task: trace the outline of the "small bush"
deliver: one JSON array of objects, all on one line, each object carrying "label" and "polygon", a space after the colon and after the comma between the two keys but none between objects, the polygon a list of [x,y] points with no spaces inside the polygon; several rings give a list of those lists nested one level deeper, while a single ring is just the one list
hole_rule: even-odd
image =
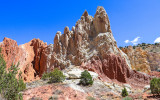
[{"label": "small bush", "polygon": [[122,49],[124,47],[119,46],[119,49]]},{"label": "small bush", "polygon": [[86,69],[85,71],[81,73],[81,79],[79,83],[80,84],[84,85],[84,86],[88,85],[92,85],[93,84],[93,80],[91,75],[90,74]]},{"label": "small bush", "polygon": [[63,82],[65,80],[65,76],[63,75],[62,71],[61,71],[56,68],[56,69],[53,70],[55,71],[48,73],[44,73],[42,77],[43,80],[49,79],[49,83],[54,83]]},{"label": "small bush", "polygon": [[133,46],[133,49],[137,48],[135,47],[137,46]]},{"label": "small bush", "polygon": [[132,98],[130,97],[127,97],[123,98],[123,100],[132,100]]},{"label": "small bush", "polygon": [[160,79],[154,78],[150,81],[150,86],[151,92],[152,94],[156,94],[159,95],[160,93]]},{"label": "small bush", "polygon": [[89,96],[85,99],[88,100],[97,100],[93,97]]},{"label": "small bush", "polygon": [[51,73],[43,73],[42,78],[40,79],[45,80],[49,79],[49,74]]},{"label": "small bush", "polygon": [[128,96],[128,93],[125,87],[122,91],[121,95],[123,96],[121,97],[124,97]]}]

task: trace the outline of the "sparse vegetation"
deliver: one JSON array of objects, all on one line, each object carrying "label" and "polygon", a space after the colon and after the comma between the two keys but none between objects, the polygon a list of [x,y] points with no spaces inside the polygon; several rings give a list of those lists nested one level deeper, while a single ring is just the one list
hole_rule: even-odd
[{"label": "sparse vegetation", "polygon": [[85,71],[81,73],[81,79],[79,83],[80,84],[85,85],[83,86],[92,85],[93,84],[93,80],[91,75],[90,74],[86,69]]},{"label": "sparse vegetation", "polygon": [[122,49],[124,47],[119,46],[119,49]]},{"label": "sparse vegetation", "polygon": [[21,73],[19,73],[19,79],[16,78],[16,76],[18,73],[18,65],[20,64],[16,65],[12,65],[8,70],[7,72],[6,69],[6,64],[1,53],[1,48],[0,50],[0,77],[1,75],[0,80],[0,92],[2,96],[8,100],[22,100],[22,94],[19,94],[19,92],[24,90],[26,88],[26,84],[23,81],[21,75]]},{"label": "sparse vegetation", "polygon": [[137,46],[133,46],[133,49],[137,48],[135,47]]},{"label": "sparse vegetation", "polygon": [[89,96],[85,99],[88,100],[97,100],[93,97]]},{"label": "sparse vegetation", "polygon": [[65,76],[63,74],[61,70],[60,72],[60,70],[56,68],[55,70],[54,68],[54,71],[48,73],[44,73],[42,77],[43,80],[49,79],[49,83],[54,83],[63,82],[65,80]]},{"label": "sparse vegetation", "polygon": [[158,45],[158,43],[155,43],[155,45]]},{"label": "sparse vegetation", "polygon": [[125,87],[122,91],[121,95],[123,96],[121,97],[125,97],[128,96],[128,92],[126,88]]},{"label": "sparse vegetation", "polygon": [[47,100],[58,100],[58,95],[54,95],[52,96]]},{"label": "sparse vegetation", "polygon": [[132,98],[127,96],[128,97],[123,98],[123,100],[132,100]]},{"label": "sparse vegetation", "polygon": [[158,95],[160,94],[160,78],[154,78],[150,81],[150,85],[151,93],[155,95],[155,94]]}]

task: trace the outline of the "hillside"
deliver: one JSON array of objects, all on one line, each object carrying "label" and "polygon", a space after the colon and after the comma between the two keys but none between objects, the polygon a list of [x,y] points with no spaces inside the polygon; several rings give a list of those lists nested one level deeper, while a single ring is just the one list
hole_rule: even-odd
[{"label": "hillside", "polygon": [[137,70],[147,73],[151,71],[158,71],[160,67],[160,61],[159,63],[160,57],[160,44],[158,43],[153,44],[149,44],[141,43],[143,44],[139,44],[136,46],[130,46],[122,48],[120,49],[125,53],[126,53],[130,60],[132,68],[136,70]]},{"label": "hillside", "polygon": [[[125,87],[131,96],[135,99],[139,98],[139,94],[143,95],[144,92],[148,91],[150,80],[154,77],[147,74],[153,70],[157,70],[159,65],[158,58],[157,59],[159,47],[151,45],[152,46],[147,45],[133,49],[133,47],[123,48],[119,49],[117,46],[117,43],[113,36],[111,29],[109,18],[104,8],[100,6],[98,6],[94,17],[90,16],[86,10],[71,30],[66,26],[64,29],[63,35],[59,30],[54,38],[54,44],[48,45],[39,39],[34,39],[27,43],[18,46],[16,41],[8,38],[4,38],[3,42],[0,43],[0,47],[2,48],[2,53],[7,66],[7,70],[12,64],[16,64],[20,63],[19,68],[22,73],[22,78],[27,84],[27,89],[22,92],[24,100],[50,100],[54,99],[63,100],[86,100],[86,98],[92,98],[93,100],[122,99],[121,94],[123,88]],[[41,78],[44,73],[52,72],[56,68],[60,69],[66,77],[63,83],[55,83],[51,84],[47,83],[47,80],[42,80]],[[78,85],[81,78],[81,74],[84,70],[88,70],[92,77],[94,81],[93,85],[86,86]],[[144,97],[140,96],[142,99]]]}]

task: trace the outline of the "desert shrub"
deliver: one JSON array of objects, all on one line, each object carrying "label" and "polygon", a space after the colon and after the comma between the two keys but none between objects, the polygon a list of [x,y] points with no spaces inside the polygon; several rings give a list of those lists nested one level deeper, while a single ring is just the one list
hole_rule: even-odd
[{"label": "desert shrub", "polygon": [[147,43],[142,43],[142,46],[145,46],[146,44]]},{"label": "desert shrub", "polygon": [[121,100],[132,100],[132,98],[130,97],[126,97]]},{"label": "desert shrub", "polygon": [[123,96],[121,97],[125,97],[128,96],[128,92],[125,87],[122,91],[121,95]]},{"label": "desert shrub", "polygon": [[135,47],[137,46],[133,46],[133,49],[137,48]]},{"label": "desert shrub", "polygon": [[43,73],[42,78],[40,79],[45,80],[49,79],[49,74],[51,73]]},{"label": "desert shrub", "polygon": [[124,47],[119,46],[119,49],[122,49]]},{"label": "desert shrub", "polygon": [[56,68],[55,70],[54,68],[54,71],[48,73],[44,73],[42,77],[43,80],[48,79],[49,79],[49,83],[56,83],[61,82],[65,80],[65,76],[63,74],[61,70],[60,72],[60,70]]},{"label": "desert shrub", "polygon": [[54,95],[52,96],[47,100],[58,100],[58,95]]},{"label": "desert shrub", "polygon": [[155,78],[153,78],[150,82],[150,86],[151,92],[152,94],[156,94],[159,95],[160,93],[160,77],[159,79]]},{"label": "desert shrub", "polygon": [[0,80],[0,92],[2,96],[8,100],[22,100],[22,94],[20,94],[18,93],[26,88],[26,84],[23,81],[21,76],[21,72],[19,75],[19,79],[16,78],[16,76],[18,73],[18,65],[20,64],[16,65],[12,65],[8,70],[7,72],[6,69],[6,64],[1,53],[0,54],[0,77],[1,75]]},{"label": "desert shrub", "polygon": [[158,43],[153,44],[156,45],[158,45]]},{"label": "desert shrub", "polygon": [[84,85],[84,86],[88,85],[92,85],[93,84],[93,80],[91,75],[90,74],[86,69],[85,71],[81,73],[81,79],[79,83],[80,84]]},{"label": "desert shrub", "polygon": [[85,99],[88,100],[97,100],[93,97],[89,96]]}]

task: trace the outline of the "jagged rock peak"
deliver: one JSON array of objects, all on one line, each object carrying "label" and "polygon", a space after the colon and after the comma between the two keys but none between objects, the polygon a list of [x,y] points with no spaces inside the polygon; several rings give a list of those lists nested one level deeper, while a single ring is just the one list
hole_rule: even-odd
[{"label": "jagged rock peak", "polygon": [[66,26],[64,29],[64,34],[62,34],[59,32],[57,32],[55,37],[54,40],[53,55],[54,53],[56,54],[49,59],[50,60],[52,60],[52,64],[47,64],[45,65],[50,65],[46,68],[53,67],[59,67],[64,68],[68,66],[73,64],[78,66],[81,65],[82,62],[89,60],[93,56],[98,56],[103,59],[104,54],[108,53],[112,53],[117,55],[121,55],[124,58],[126,58],[125,54],[122,54],[118,48],[115,40],[112,34],[109,21],[108,16],[104,8],[102,7],[98,7],[96,13],[94,17],[90,16],[86,10],[84,12],[81,17],[81,19],[77,21],[75,27],[72,27],[72,29],[70,32],[69,27]]},{"label": "jagged rock peak", "polygon": [[82,16],[87,17],[88,15],[88,14],[87,10],[85,10]]},{"label": "jagged rock peak", "polygon": [[93,23],[95,27],[95,29],[97,34],[100,33],[111,32],[110,23],[108,16],[105,10],[102,6],[98,6],[97,8],[96,15],[95,13]]}]

